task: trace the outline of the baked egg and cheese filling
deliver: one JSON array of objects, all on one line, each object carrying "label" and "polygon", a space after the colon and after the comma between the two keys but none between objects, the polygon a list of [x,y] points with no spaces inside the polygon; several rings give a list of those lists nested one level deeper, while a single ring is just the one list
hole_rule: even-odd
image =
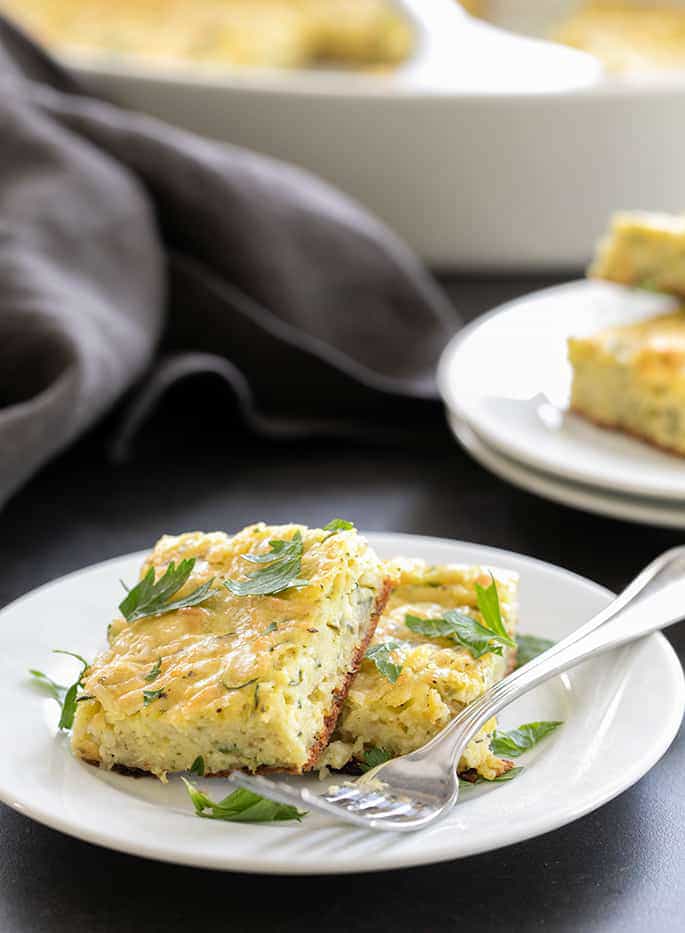
[{"label": "baked egg and cheese filling", "polygon": [[617,72],[643,72],[681,69],[685,67],[685,7],[676,0],[649,3],[644,0],[592,0],[583,4],[553,31],[550,38],[589,53],[600,59],[609,70]]},{"label": "baked egg and cheese filling", "polygon": [[644,212],[619,212],[612,218],[610,230],[598,245],[596,256],[588,272],[589,276],[622,284],[685,297],[685,215]]},{"label": "baked egg and cheese filling", "polygon": [[568,339],[568,352],[573,371],[571,406],[573,411],[600,425],[620,429],[673,452],[685,455],[685,308],[633,324],[608,328],[590,337]]},{"label": "baked egg and cheese filling", "polygon": [[[389,575],[397,581],[378,624],[372,644],[345,701],[333,739],[319,761],[319,768],[341,769],[351,761],[363,762],[369,750],[380,749],[391,757],[406,754],[424,745],[468,704],[480,697],[487,688],[504,677],[515,661],[515,647],[499,645],[477,657],[452,637],[430,637],[420,631],[420,620],[443,619],[451,610],[483,624],[476,586],[487,588],[495,581],[503,625],[512,640],[516,630],[518,575],[500,570],[493,571],[493,577],[483,568],[457,565],[435,566],[418,559],[399,559],[389,563]],[[473,770],[490,781],[511,767],[490,751],[490,738],[496,724],[493,718],[469,744],[459,765],[460,772]],[[383,664],[373,660],[382,656]]]},{"label": "baked egg and cheese filling", "polygon": [[327,61],[360,67],[397,65],[409,56],[414,42],[412,26],[391,0],[119,0],[114,4],[106,0],[0,0],[0,7],[49,46],[73,55],[93,53],[158,62],[275,68],[300,68]]},{"label": "baked egg and cheese filling", "polygon": [[76,755],[103,768],[137,769],[165,778],[167,773],[190,769],[200,756],[207,775],[238,769],[278,769],[297,773],[311,768],[329,737],[352,676],[357,669],[387,595],[387,570],[364,539],[352,528],[329,531],[290,525],[271,527],[258,523],[234,535],[199,532],[161,537],[142,569],[141,580],[152,570],[157,587],[185,561],[193,561],[192,571],[172,601],[191,602],[199,587],[209,587],[209,595],[200,602],[152,615],[116,619],[108,629],[109,647],[87,669],[73,727],[72,746]]}]

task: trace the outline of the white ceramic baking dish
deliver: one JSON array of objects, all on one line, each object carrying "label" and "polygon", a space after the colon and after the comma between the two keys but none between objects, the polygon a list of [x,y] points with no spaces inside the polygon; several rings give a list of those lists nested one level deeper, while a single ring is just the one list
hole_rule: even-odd
[{"label": "white ceramic baking dish", "polygon": [[[550,269],[584,265],[609,213],[618,207],[675,210],[685,207],[685,73],[637,79],[607,77],[596,60],[579,52],[471,20],[452,0],[401,0],[417,29],[416,55],[403,67],[389,75],[333,72],[219,71],[123,64],[101,58],[71,62],[91,88],[129,107],[142,110],[194,131],[292,161],[325,177],[378,213],[434,266],[470,269]],[[501,22],[544,34],[547,20],[574,5],[568,0],[500,0]]]}]

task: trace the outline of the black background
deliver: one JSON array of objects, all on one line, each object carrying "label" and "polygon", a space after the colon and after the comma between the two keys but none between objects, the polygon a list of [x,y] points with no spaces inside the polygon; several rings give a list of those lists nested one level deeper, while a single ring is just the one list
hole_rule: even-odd
[{"label": "black background", "polygon": [[[657,553],[683,540],[681,533],[591,516],[535,498],[487,474],[452,442],[439,414],[427,437],[422,425],[420,442],[383,447],[326,441],[274,445],[246,437],[234,416],[231,394],[213,382],[200,378],[171,393],[128,464],[113,466],[103,452],[116,422],[111,418],[44,471],[0,512],[0,606],[50,579],[88,564],[148,546],[163,532],[236,527],[258,520],[318,523],[343,515],[367,530],[412,532],[456,538],[506,548],[559,564],[617,590]],[[165,865],[100,849],[48,830],[0,804],[0,930],[6,933],[211,930],[215,929],[325,931],[406,930],[683,930],[685,846],[685,743],[681,734],[659,764],[635,786],[598,811],[566,827],[526,843],[457,862],[389,873],[310,879],[233,875]],[[459,278],[444,281],[466,319],[531,288],[550,283],[539,279]],[[685,655],[685,627],[667,633],[682,660]]]}]

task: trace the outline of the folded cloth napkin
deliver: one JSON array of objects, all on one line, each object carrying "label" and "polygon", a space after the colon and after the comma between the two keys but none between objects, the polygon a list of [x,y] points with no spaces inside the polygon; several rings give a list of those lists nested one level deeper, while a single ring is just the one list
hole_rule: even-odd
[{"label": "folded cloth napkin", "polygon": [[406,246],[376,219],[328,185],[298,169],[248,151],[214,143],[90,97],[62,69],[13,26],[0,20],[0,504],[48,459],[75,439],[134,385],[140,386],[118,442],[121,453],[168,385],[195,372],[214,372],[229,382],[248,426],[269,436],[381,432],[435,402],[434,368],[439,352],[459,323],[451,305]]}]

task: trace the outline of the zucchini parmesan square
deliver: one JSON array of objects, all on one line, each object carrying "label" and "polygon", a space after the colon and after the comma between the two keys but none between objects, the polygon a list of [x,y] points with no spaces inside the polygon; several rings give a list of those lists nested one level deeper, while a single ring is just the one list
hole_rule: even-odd
[{"label": "zucchini parmesan square", "polygon": [[[399,559],[390,563],[389,574],[396,582],[360,670],[351,687],[341,713],[333,740],[322,756],[318,767],[339,770],[354,761],[363,767],[410,752],[424,745],[467,705],[514,667],[516,651],[514,637],[516,627],[518,578],[515,573],[504,571],[457,565],[434,566],[417,559]],[[511,763],[501,760],[490,750],[490,740],[497,723],[493,718],[469,744],[458,766],[460,772],[493,780],[511,768]],[[499,634],[493,627],[495,613],[499,618]]]},{"label": "zucchini parmesan square", "polygon": [[685,215],[675,215],[645,212],[620,212],[612,218],[610,231],[599,243],[595,258],[588,272],[589,276],[626,285],[685,297]]},{"label": "zucchini parmesan square", "polygon": [[573,338],[568,341],[568,353],[573,372],[570,406],[573,411],[596,424],[628,433],[670,452],[685,456],[685,310],[682,309],[632,324],[609,327],[589,337]]},{"label": "zucchini parmesan square", "polygon": [[314,766],[334,727],[350,683],[359,666],[388,595],[387,570],[361,535],[348,523],[337,520],[321,531],[294,524],[276,527],[256,524],[231,537],[221,532],[162,536],[143,566],[140,581],[120,603],[121,616],[108,627],[109,648],[86,669],[73,727],[72,746],[76,756],[103,768],[155,774],[165,781],[167,773],[191,769],[216,776],[236,769],[302,772]]}]

